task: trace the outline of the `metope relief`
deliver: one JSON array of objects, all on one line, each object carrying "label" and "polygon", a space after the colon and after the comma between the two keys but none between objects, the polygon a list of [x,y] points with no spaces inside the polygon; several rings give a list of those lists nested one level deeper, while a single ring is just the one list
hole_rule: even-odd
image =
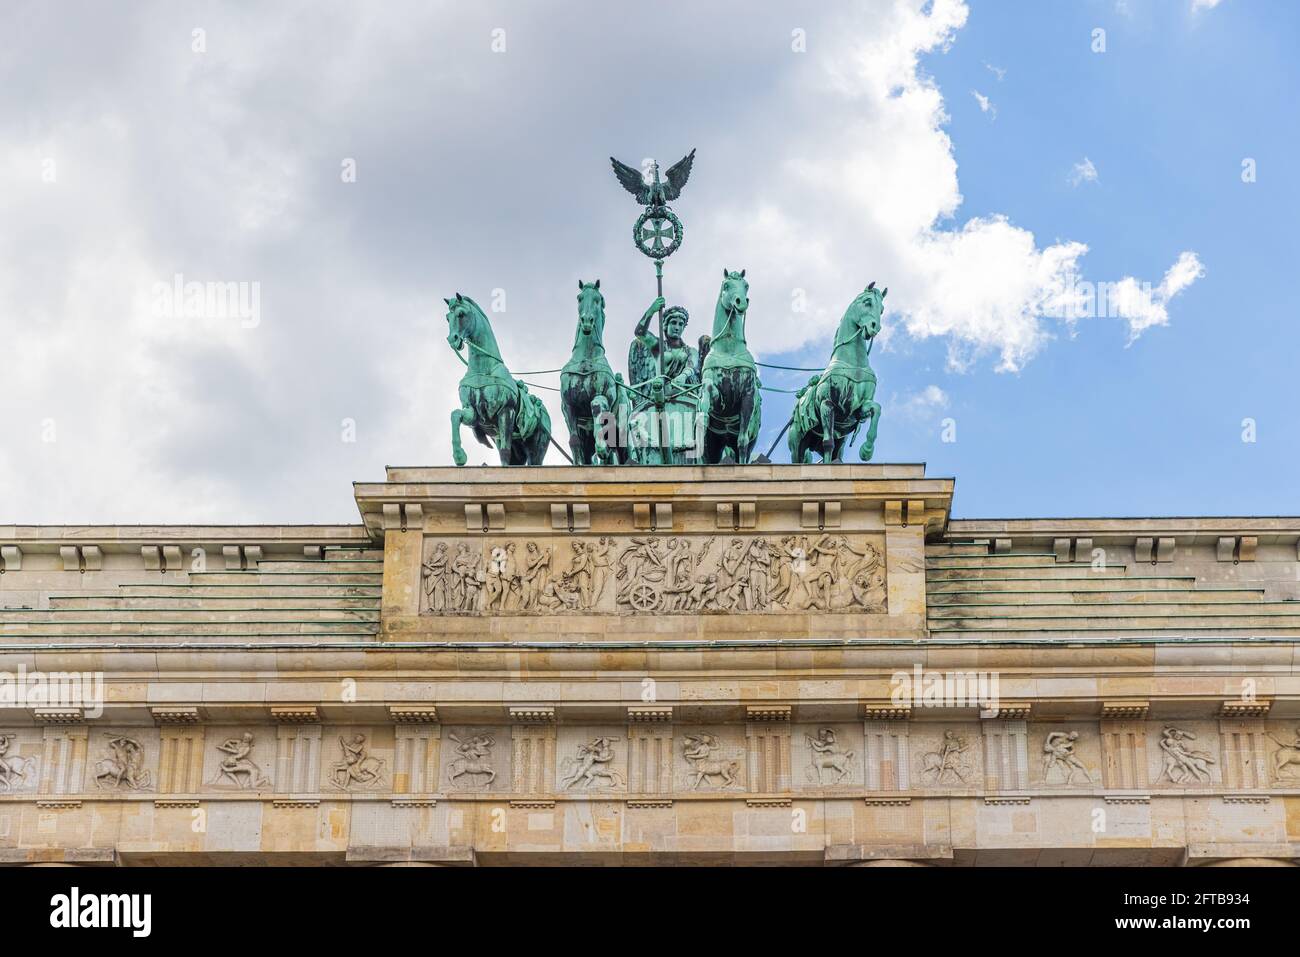
[{"label": "metope relief", "polygon": [[365,733],[340,734],[337,738],[341,759],[331,766],[328,778],[330,786],[340,790],[383,790],[387,783],[385,759],[372,755]]},{"label": "metope relief", "polygon": [[270,787],[271,783],[258,759],[256,752],[257,739],[253,733],[245,731],[224,739],[219,739],[215,747],[217,754],[214,764],[213,773],[208,782],[211,787],[221,789],[258,790]]},{"label": "metope relief", "polygon": [[818,727],[815,732],[803,734],[803,742],[807,752],[807,762],[805,766],[805,781],[821,788],[856,784],[856,771],[859,764],[858,751],[847,747],[841,740],[841,730],[829,727]]},{"label": "metope relief", "polygon": [[1271,732],[1266,732],[1268,738],[1278,746],[1272,757],[1272,782],[1278,785],[1294,785],[1300,781],[1300,727],[1296,727],[1293,741],[1288,742]]},{"label": "metope relief", "polygon": [[153,789],[152,773],[145,767],[146,750],[141,738],[133,734],[105,732],[103,757],[95,762],[92,769],[92,775],[95,787],[100,790],[143,791]]},{"label": "metope relief", "polygon": [[508,790],[510,786],[508,761],[509,743],[509,730],[497,728],[448,729],[441,750],[443,758],[442,780],[449,791],[483,791]]},{"label": "metope relief", "polygon": [[36,789],[38,782],[38,758],[34,755],[24,755],[20,753],[19,735],[14,732],[0,733],[0,793],[6,793],[31,790]]},{"label": "metope relief", "polygon": [[1073,730],[1067,731],[1055,730],[1046,733],[1042,745],[1042,783],[1046,785],[1089,785],[1097,783],[1099,776],[1089,769],[1080,752],[1080,732]]},{"label": "metope relief", "polygon": [[574,745],[572,754],[561,761],[559,769],[559,785],[562,790],[571,791],[620,789],[626,786],[626,778],[618,748],[618,742],[623,741],[622,736],[611,734],[592,735],[585,733]]},{"label": "metope relief", "polygon": [[1208,785],[1216,782],[1219,777],[1217,756],[1208,748],[1218,737],[1217,731],[1207,726],[1203,728],[1184,725],[1160,725],[1158,734],[1154,735],[1156,746],[1148,751],[1158,763],[1158,769],[1153,779],[1155,784],[1166,784],[1178,786]]},{"label": "metope relief", "polygon": [[683,773],[678,786],[683,790],[726,790],[743,788],[744,747],[740,742],[726,740],[724,735],[708,731],[701,730],[683,733],[680,749],[680,754],[684,762]]},{"label": "metope relief", "polygon": [[645,536],[458,541],[427,539],[421,567],[421,613],[432,615],[537,615],[595,613],[634,615],[801,612],[885,614],[886,610],[886,577],[883,543],[868,536],[823,534],[772,536]]},{"label": "metope relief", "polygon": [[981,739],[978,731],[968,732],[964,730],[945,729],[937,739],[927,743],[928,732],[914,734],[912,739],[920,739],[924,745],[915,755],[915,765],[920,781],[925,785],[935,787],[973,787],[982,784],[978,759],[978,749]]}]

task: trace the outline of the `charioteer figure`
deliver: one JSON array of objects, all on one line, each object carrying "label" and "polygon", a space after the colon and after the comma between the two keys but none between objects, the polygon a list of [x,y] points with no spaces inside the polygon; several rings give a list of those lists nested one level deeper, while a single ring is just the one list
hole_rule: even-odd
[{"label": "charioteer figure", "polygon": [[[667,306],[664,297],[657,297],[649,306],[634,330],[634,339],[629,352],[629,366],[633,386],[648,381],[658,375],[658,362],[661,350],[663,354],[663,376],[669,386],[684,390],[699,385],[700,350],[684,341],[683,334],[689,320],[688,310],[679,305]],[[664,309],[663,320],[663,344],[650,329],[650,324],[660,309]]]},{"label": "charioteer figure", "polygon": [[[633,459],[644,463],[680,464],[695,447],[696,419],[699,398],[701,350],[686,341],[683,334],[689,321],[689,312],[680,305],[668,306],[661,295],[651,303],[636,326],[628,354],[630,410],[629,421]],[[651,330],[651,323],[662,310],[662,338]]]}]

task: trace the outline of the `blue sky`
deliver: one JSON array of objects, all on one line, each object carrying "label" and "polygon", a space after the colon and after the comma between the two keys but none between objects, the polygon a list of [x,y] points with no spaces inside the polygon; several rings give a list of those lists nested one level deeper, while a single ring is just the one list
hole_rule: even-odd
[{"label": "blue sky", "polygon": [[[1300,501],[1300,427],[1296,402],[1300,333],[1291,284],[1300,187],[1293,171],[1300,133],[1295,96],[1300,86],[1294,40],[1300,36],[1300,4],[1228,1],[1196,13],[1182,0],[1128,4],[1128,15],[1113,3],[972,2],[969,19],[948,50],[922,59],[944,95],[963,201],[956,220],[1001,212],[1044,242],[1057,239],[1087,242],[1086,270],[1091,279],[1158,275],[1181,249],[1196,250],[1206,275],[1170,303],[1168,326],[1151,328],[1130,346],[1122,323],[1083,320],[1073,340],[1058,326],[1055,340],[1015,373],[994,373],[987,361],[964,373],[946,371],[944,341],[928,339],[876,358],[885,404],[877,460],[925,460],[932,474],[956,475],[958,516],[1296,514]],[[943,388],[951,404],[916,423],[891,417],[888,396],[916,391],[931,381]],[[1098,180],[1070,186],[1068,174],[1086,156],[1098,170]],[[1241,182],[1242,158],[1257,159],[1257,182]],[[941,442],[941,418],[956,419],[956,443]],[[1242,419],[1257,421],[1256,443],[1242,442]],[[1089,49],[1095,27],[1106,29],[1106,52]],[[981,111],[972,89],[988,97],[997,116]],[[764,433],[777,422],[775,402]]]},{"label": "blue sky", "polygon": [[[447,348],[443,298],[461,290],[485,305],[503,293],[491,321],[514,368],[555,368],[567,359],[575,317],[575,280],[601,278],[608,304],[606,347],[620,369],[633,324],[654,295],[653,269],[628,241],[636,208],[613,180],[607,158],[672,161],[698,147],[693,178],[675,207],[687,226],[686,243],[667,265],[666,294],[691,310],[690,337],[706,332],[723,267],[748,269],[750,345],[760,360],[820,366],[844,308],[872,279],[889,288],[882,339],[873,353],[883,411],[875,462],[919,461],[957,480],[956,515],[971,517],[1297,513],[1296,314],[1289,291],[1300,198],[1295,176],[1298,4],[1263,0],[860,0],[813,3],[661,0],[650,14],[595,0],[545,5],[506,0],[203,2],[56,5],[16,2],[0,42],[0,328],[8,353],[0,437],[0,522],[355,522],[351,482],[381,478],[385,465],[449,465],[449,422],[460,366]],[[186,281],[259,289],[259,315],[185,314],[159,307],[154,289]],[[1067,278],[1128,284],[1120,315],[1062,321],[1058,295]],[[765,448],[788,417],[789,397],[767,393],[761,437]],[[765,372],[770,387],[800,385],[806,376]],[[546,395],[560,442],[566,437],[556,396]],[[1241,182],[1244,158],[1256,161],[1257,182]],[[1256,442],[1242,442],[1243,419],[1255,420]],[[466,438],[474,464],[492,456]]]}]

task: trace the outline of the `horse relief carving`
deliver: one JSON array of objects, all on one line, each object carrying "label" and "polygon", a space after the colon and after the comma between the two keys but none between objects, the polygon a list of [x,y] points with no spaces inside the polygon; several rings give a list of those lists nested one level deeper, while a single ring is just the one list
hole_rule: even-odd
[{"label": "horse relief carving", "polygon": [[225,756],[220,761],[216,777],[210,782],[211,786],[219,788],[234,788],[242,790],[253,790],[270,786],[270,782],[261,769],[252,759],[254,747],[254,736],[247,731],[237,738],[231,738],[216,746]]},{"label": "horse relief carving", "polygon": [[868,540],[823,532],[817,535],[672,537],[646,536],[476,542],[430,541],[422,565],[422,613],[436,615],[564,614],[569,613],[667,614],[803,612],[884,614],[886,610],[886,574],[882,548]]},{"label": "horse relief carving", "polygon": [[489,733],[479,733],[461,737],[455,733],[449,733],[448,738],[454,743],[456,756],[448,763],[446,776],[448,785],[458,789],[476,788],[485,791],[496,781],[497,775],[493,760],[492,750],[495,745],[495,737]]},{"label": "horse relief carving", "polygon": [[968,762],[967,754],[974,746],[974,742],[969,742],[955,731],[946,730],[937,750],[922,753],[920,763],[922,780],[933,786],[956,785],[969,786],[973,783],[971,777],[973,772]]},{"label": "horse relief carving", "polygon": [[11,733],[0,734],[0,792],[9,792],[23,790],[35,784],[36,779],[35,772],[37,761],[36,757],[24,756],[17,753],[14,746],[16,736]]},{"label": "horse relief carving", "polygon": [[107,745],[108,753],[104,759],[97,762],[94,767],[94,780],[97,788],[117,790],[148,790],[151,786],[151,776],[149,771],[143,768],[144,760],[144,750],[139,740],[121,734],[109,733]]},{"label": "horse relief carving", "polygon": [[683,743],[683,754],[689,765],[687,776],[689,789],[696,790],[703,784],[711,788],[725,789],[739,786],[740,761],[720,756],[721,745],[713,734],[704,731],[685,735]]},{"label": "horse relief carving", "polygon": [[1293,784],[1300,779],[1300,726],[1295,731],[1295,740],[1289,743],[1280,739],[1270,732],[1265,733],[1278,746],[1278,750],[1274,752],[1272,772],[1274,783],[1281,785]]},{"label": "horse relief carving", "polygon": [[330,782],[333,786],[342,790],[363,789],[379,789],[385,786],[385,761],[368,753],[366,735],[357,732],[350,737],[340,736],[338,741],[342,754],[343,760],[333,765],[330,774]]},{"label": "horse relief carving", "polygon": [[810,751],[810,760],[806,770],[808,778],[821,787],[834,786],[844,783],[851,774],[855,751],[845,749],[838,743],[836,732],[830,728],[820,728],[815,736],[805,734],[805,742]]},{"label": "horse relief carving", "polygon": [[616,737],[601,736],[579,746],[576,756],[565,759],[561,766],[560,784],[563,789],[580,788],[620,788],[626,783],[623,774],[611,765],[616,757],[612,742],[620,740]]}]

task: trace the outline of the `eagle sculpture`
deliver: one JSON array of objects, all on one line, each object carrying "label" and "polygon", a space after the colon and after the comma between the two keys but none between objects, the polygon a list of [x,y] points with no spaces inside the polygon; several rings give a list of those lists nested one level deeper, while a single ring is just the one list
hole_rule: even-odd
[{"label": "eagle sculpture", "polygon": [[667,170],[665,182],[660,180],[658,163],[652,163],[653,182],[647,184],[639,170],[610,157],[615,174],[619,181],[637,200],[638,204],[645,206],[664,206],[679,196],[689,177],[695,153],[694,148],[690,153]]}]

